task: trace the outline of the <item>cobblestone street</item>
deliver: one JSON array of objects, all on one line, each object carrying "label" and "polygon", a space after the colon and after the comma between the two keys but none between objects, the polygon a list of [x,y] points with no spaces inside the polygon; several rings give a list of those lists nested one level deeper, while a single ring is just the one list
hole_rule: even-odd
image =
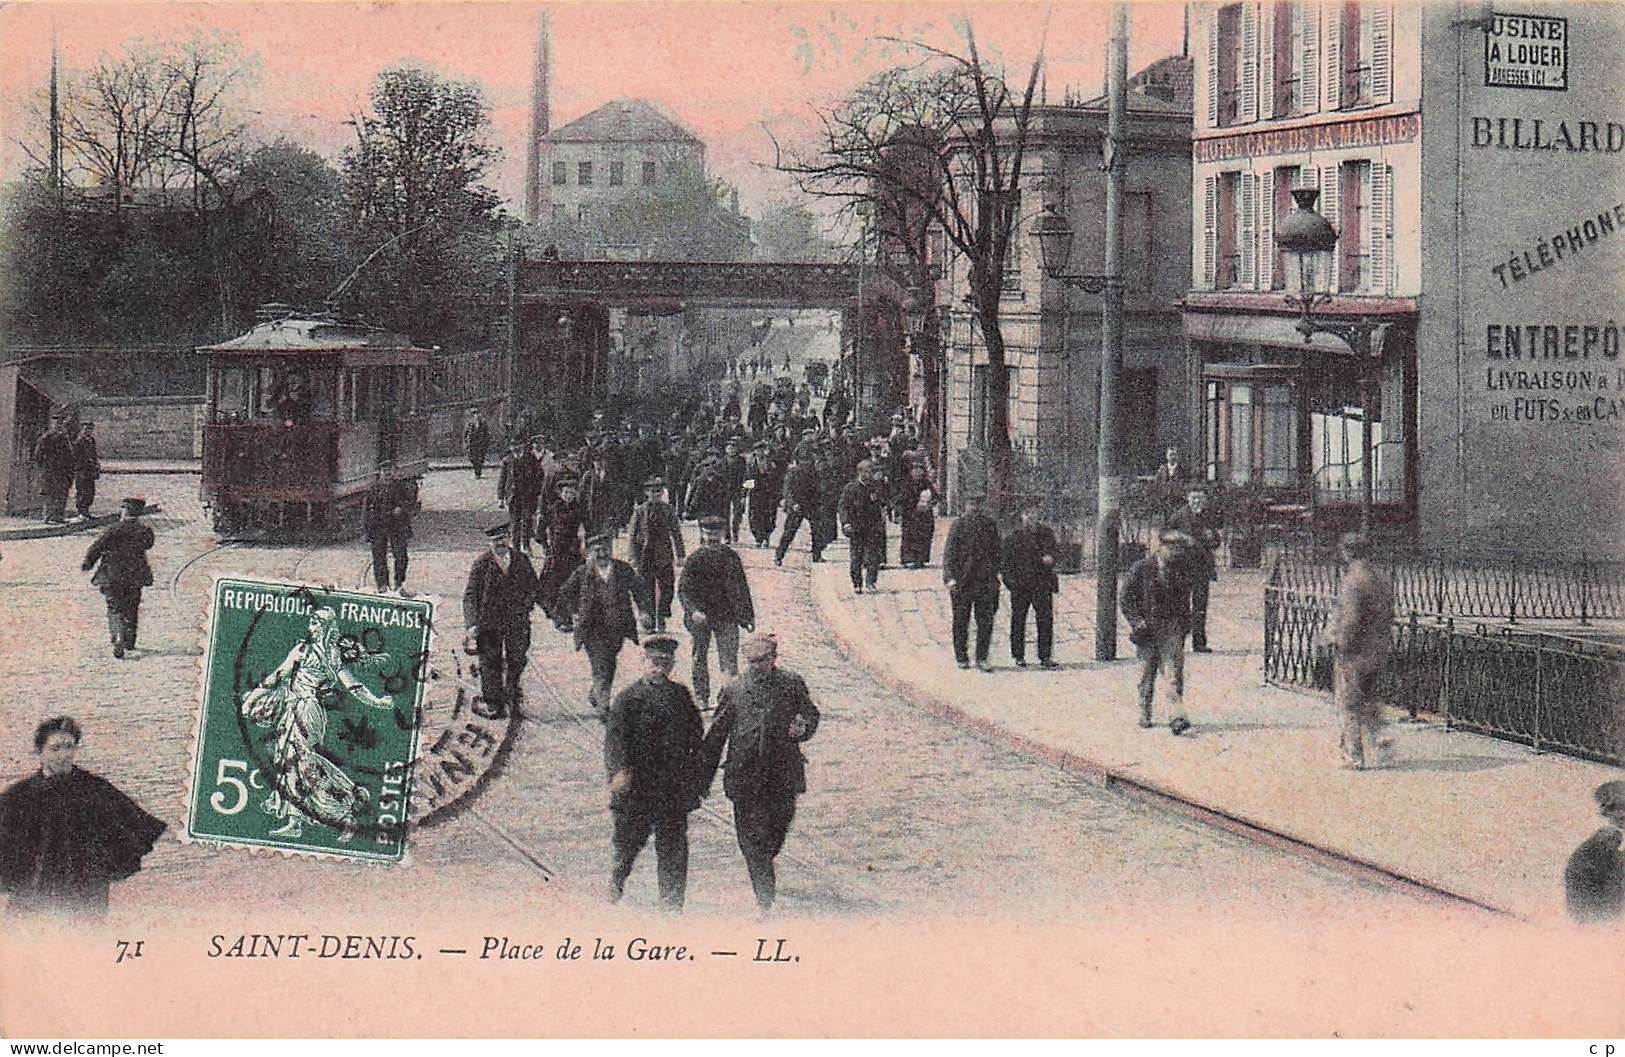
[{"label": "cobblestone street", "polygon": [[[825,720],[808,746],[809,785],[780,863],[780,908],[788,915],[971,911],[993,917],[1056,914],[1154,919],[1183,907],[1221,905],[1233,916],[1323,922],[1348,913],[1366,919],[1428,906],[1414,896],[1363,881],[1155,809],[984,740],[899,698],[842,655],[811,604],[805,548],[775,570],[768,550],[741,550],[756,596],[759,628],[781,638],[780,664],[804,675]],[[375,869],[184,845],[172,838],[182,828],[204,600],[216,573],[303,580],[346,588],[370,584],[364,542],[304,547],[216,546],[198,502],[195,476],[111,477],[108,494],[139,490],[163,509],[153,517],[155,585],[145,594],[140,653],[120,662],[107,651],[101,598],[77,571],[89,534],[6,544],[0,578],[14,603],[0,679],[11,691],[0,704],[2,778],[9,783],[35,766],[27,736],[39,719],[66,711],[85,724],[82,764],[114,781],[172,826],[140,875],[114,889],[114,905],[199,912],[243,900],[297,907],[312,883],[356,889],[358,909],[387,910],[403,887],[379,885]],[[537,612],[524,718],[505,768],[454,820],[414,834],[411,898],[479,890],[511,905],[550,897],[599,899],[607,871],[609,821],[601,758],[601,728],[586,707],[587,663]],[[442,635],[460,626],[458,603],[480,525],[498,520],[491,477],[476,483],[467,473],[433,472],[426,480],[412,550],[411,587],[440,598]],[[734,915],[755,911],[720,783],[691,823],[690,911]],[[626,896],[634,907],[655,905],[652,846],[641,857]],[[617,688],[637,677],[642,655],[623,651]],[[687,682],[686,643],[675,676]]]}]

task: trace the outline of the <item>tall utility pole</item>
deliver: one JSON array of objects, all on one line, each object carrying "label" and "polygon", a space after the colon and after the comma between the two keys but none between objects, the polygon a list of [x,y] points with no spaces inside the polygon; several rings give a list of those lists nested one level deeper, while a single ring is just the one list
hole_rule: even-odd
[{"label": "tall utility pole", "polygon": [[1115,660],[1117,649],[1117,599],[1120,532],[1121,449],[1119,393],[1123,356],[1124,293],[1121,271],[1121,213],[1125,164],[1127,53],[1129,29],[1127,2],[1118,0],[1112,5],[1108,63],[1108,115],[1104,159],[1107,176],[1104,261],[1106,284],[1103,315],[1098,434],[1096,557],[1097,565],[1096,660]]},{"label": "tall utility pole", "polygon": [[541,221],[541,200],[543,175],[540,170],[541,141],[550,132],[551,26],[549,11],[543,10],[538,14],[538,31],[526,152],[525,220],[534,224]]},{"label": "tall utility pole", "polygon": [[57,31],[53,14],[51,38],[49,95],[50,118],[49,122],[50,154],[50,187],[58,205],[62,204],[63,188],[60,109],[59,104]]}]

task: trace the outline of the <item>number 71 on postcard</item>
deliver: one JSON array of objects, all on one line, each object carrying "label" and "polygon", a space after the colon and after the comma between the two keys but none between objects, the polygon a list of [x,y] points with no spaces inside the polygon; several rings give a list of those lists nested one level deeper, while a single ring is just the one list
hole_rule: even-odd
[{"label": "number 71 on postcard", "polygon": [[430,658],[433,600],[400,598],[220,576],[211,595],[187,817],[187,840],[368,860],[398,862],[405,853],[412,766],[416,753]]}]

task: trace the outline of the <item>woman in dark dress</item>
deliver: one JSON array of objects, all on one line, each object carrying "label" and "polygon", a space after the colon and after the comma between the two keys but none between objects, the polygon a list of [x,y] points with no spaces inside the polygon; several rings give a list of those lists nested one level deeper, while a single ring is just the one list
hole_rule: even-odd
[{"label": "woman in dark dress", "polygon": [[81,739],[80,725],[67,716],[40,723],[33,740],[42,765],[39,772],[0,792],[0,889],[9,895],[8,915],[57,914],[96,918],[106,916],[110,884],[133,875],[166,826],[104,779],[74,766],[73,757]]}]

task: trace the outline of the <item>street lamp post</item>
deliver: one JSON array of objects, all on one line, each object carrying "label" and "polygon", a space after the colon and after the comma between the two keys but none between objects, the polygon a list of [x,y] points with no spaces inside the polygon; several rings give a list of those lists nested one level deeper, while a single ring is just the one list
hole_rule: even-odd
[{"label": "street lamp post", "polygon": [[1307,345],[1316,333],[1325,333],[1343,340],[1358,357],[1360,398],[1362,410],[1360,432],[1361,464],[1360,533],[1367,535],[1371,532],[1374,502],[1374,466],[1371,418],[1376,388],[1372,373],[1375,352],[1372,339],[1383,323],[1367,314],[1347,319],[1314,318],[1315,307],[1331,302],[1333,293],[1315,291],[1315,261],[1317,254],[1333,252],[1339,236],[1328,221],[1314,209],[1320,193],[1316,188],[1296,188],[1291,191],[1296,208],[1277,222],[1275,243],[1298,260],[1299,290],[1296,296],[1287,295],[1287,305],[1299,308],[1301,315],[1295,325]]},{"label": "street lamp post", "polygon": [[1096,532],[1097,597],[1096,602],[1096,660],[1116,659],[1116,598],[1120,533],[1120,416],[1117,397],[1122,358],[1123,287],[1116,270],[1116,253],[1108,252],[1108,274],[1069,274],[1065,270],[1070,258],[1074,234],[1066,218],[1052,205],[1047,205],[1032,225],[1045,275],[1067,288],[1106,296],[1103,303],[1100,402],[1098,417]]}]

